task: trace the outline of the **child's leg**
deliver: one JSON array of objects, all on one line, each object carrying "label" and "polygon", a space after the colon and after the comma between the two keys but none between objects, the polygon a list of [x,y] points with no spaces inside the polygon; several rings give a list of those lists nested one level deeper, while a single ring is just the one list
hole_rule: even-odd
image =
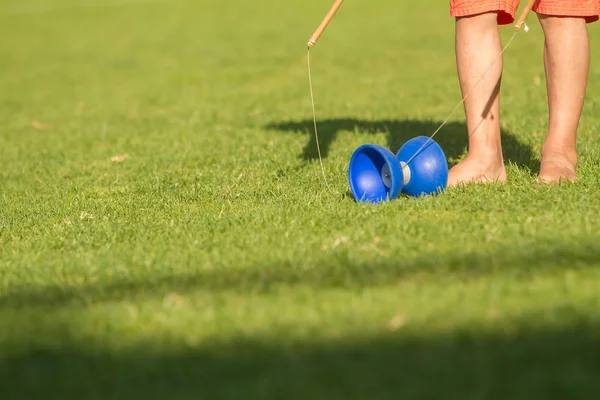
[{"label": "child's leg", "polygon": [[541,152],[542,158],[539,181],[558,182],[563,179],[573,181],[577,178],[575,170],[577,162],[576,143],[577,129],[584,101],[588,76],[590,57],[589,42],[585,18],[569,17],[553,17],[545,15],[538,15],[541,24],[545,35],[544,60],[546,75],[549,106],[549,130]]},{"label": "child's leg", "polygon": [[[483,79],[467,98],[464,105],[468,130],[468,156],[449,171],[448,187],[461,183],[493,181],[506,181],[501,144],[499,116],[500,110],[499,94],[502,71],[501,42],[498,30],[498,13],[492,12],[456,18],[456,53],[459,82],[464,97],[487,70],[488,71]],[[488,69],[494,61],[493,68]]]}]

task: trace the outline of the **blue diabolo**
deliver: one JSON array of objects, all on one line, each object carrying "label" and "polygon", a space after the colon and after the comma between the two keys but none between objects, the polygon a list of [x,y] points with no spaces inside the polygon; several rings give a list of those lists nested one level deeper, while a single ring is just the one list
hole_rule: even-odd
[{"label": "blue diabolo", "polygon": [[351,158],[348,173],[351,191],[354,197],[357,202],[364,202],[377,203],[397,198],[400,194],[402,190],[404,180],[402,170],[396,156],[391,151],[384,147],[371,144],[365,144],[356,149]]},{"label": "blue diabolo", "polygon": [[446,189],[448,177],[448,166],[446,157],[440,146],[434,140],[424,136],[420,136],[412,139],[405,143],[400,149],[397,154],[397,158],[401,165],[404,173],[404,182],[403,193],[415,197],[426,195],[435,194]]},{"label": "blue diabolo", "polygon": [[357,202],[364,202],[377,203],[395,199],[403,193],[409,196],[416,197],[438,193],[446,190],[448,175],[448,164],[444,153],[440,146],[432,139],[423,136],[419,136],[408,141],[400,149],[396,155],[386,148],[378,145],[366,144],[357,148],[351,157],[348,174],[352,194]]}]

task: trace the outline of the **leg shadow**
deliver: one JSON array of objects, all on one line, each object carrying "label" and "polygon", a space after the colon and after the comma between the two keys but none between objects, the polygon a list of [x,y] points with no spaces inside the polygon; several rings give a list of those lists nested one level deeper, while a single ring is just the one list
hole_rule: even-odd
[{"label": "leg shadow", "polygon": [[[443,121],[428,120],[396,119],[370,121],[350,118],[338,118],[319,121],[317,126],[319,134],[321,153],[325,159],[328,155],[331,145],[341,133],[350,133],[354,132],[374,134],[381,133],[387,133],[387,147],[395,153],[407,141],[417,136],[431,136]],[[466,152],[468,141],[466,124],[461,122],[451,122],[446,124],[434,138],[440,145],[444,151],[451,167],[457,163]],[[534,155],[530,146],[522,141],[512,132],[502,130],[502,139],[505,161],[515,164],[517,167],[526,169],[533,173],[539,172],[538,160]],[[300,134],[307,134],[309,139],[300,157],[305,160],[313,160],[318,158],[317,146],[314,134],[314,126],[311,120],[277,122],[267,125],[267,129]]]}]

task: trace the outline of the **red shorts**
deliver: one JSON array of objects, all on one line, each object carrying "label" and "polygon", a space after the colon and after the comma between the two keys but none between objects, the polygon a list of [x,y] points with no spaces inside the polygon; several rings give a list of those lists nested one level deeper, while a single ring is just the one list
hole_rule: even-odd
[{"label": "red shorts", "polygon": [[[498,12],[498,25],[505,25],[513,23],[515,18],[515,14],[519,6],[520,0],[450,0],[450,12],[451,16],[456,17],[467,16],[491,12]],[[532,10],[537,13],[553,16],[576,17],[584,17],[587,22],[593,22],[599,20],[600,10],[600,0],[538,0],[534,5]]]}]

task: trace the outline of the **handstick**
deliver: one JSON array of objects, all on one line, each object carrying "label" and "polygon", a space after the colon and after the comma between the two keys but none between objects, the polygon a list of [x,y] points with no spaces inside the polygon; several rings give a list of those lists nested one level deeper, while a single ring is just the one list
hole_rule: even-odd
[{"label": "handstick", "polygon": [[537,0],[529,0],[522,12],[515,25],[515,30],[518,31],[520,30],[533,6],[536,1]]},{"label": "handstick", "polygon": [[319,26],[311,37],[308,42],[308,47],[311,48],[315,45],[317,41],[327,26],[331,21],[333,17],[342,4],[344,0],[336,0],[334,4],[325,17]]}]

